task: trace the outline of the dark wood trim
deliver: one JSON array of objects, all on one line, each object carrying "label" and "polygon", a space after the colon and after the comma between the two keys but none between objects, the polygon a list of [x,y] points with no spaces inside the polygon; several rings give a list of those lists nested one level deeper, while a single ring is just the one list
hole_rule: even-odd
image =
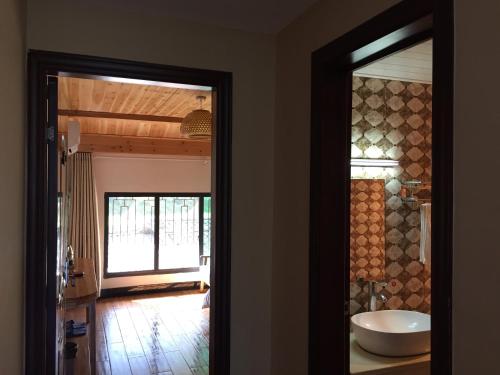
[{"label": "dark wood trim", "polygon": [[432,327],[431,344],[432,350],[431,373],[435,375],[452,375],[452,307],[453,273],[453,189],[454,179],[453,175],[454,99],[454,13],[453,0],[434,0],[434,7],[433,74],[433,125],[432,136],[433,140],[432,149],[432,223],[434,228],[432,232],[432,256],[433,260],[431,265],[432,287],[431,301],[432,309]]},{"label": "dark wood trim", "polygon": [[[57,131],[58,125],[57,116],[58,82],[57,78],[51,76],[47,78],[47,98],[48,102],[52,102],[56,104],[52,106],[47,106],[48,114],[46,126],[47,130],[47,141],[48,165],[57,166],[54,168],[48,168],[47,175],[47,221],[46,225],[47,237],[47,275],[56,275],[58,266],[57,259],[59,250],[58,245],[57,223],[58,207],[58,162]],[[47,364],[48,371],[52,373],[56,373],[58,368],[57,359],[58,344],[57,341],[57,312],[58,305],[57,286],[52,287],[47,289],[47,298],[49,302],[47,305],[47,329],[46,342]]]},{"label": "dark wood trim", "polygon": [[318,71],[317,62],[313,61],[312,94],[311,165],[310,229],[309,312],[309,374],[349,374],[349,318],[346,312],[348,308],[348,263],[344,249],[348,249],[349,241],[345,233],[348,233],[350,197],[349,192],[350,186],[341,182],[350,181],[350,165],[349,160],[350,148],[350,130],[344,124],[349,122],[351,110],[349,104],[351,100],[344,95],[351,86],[352,76],[348,74],[337,74],[333,71]]},{"label": "dark wood trim", "polygon": [[100,297],[101,299],[117,297],[123,297],[137,295],[153,294],[174,293],[180,291],[187,291],[191,290],[195,291],[199,291],[199,281],[194,281],[190,282],[168,283],[163,284],[147,285],[134,286],[114,288],[102,289]]},{"label": "dark wood trim", "polygon": [[451,374],[452,342],[451,335],[452,251],[453,121],[453,22],[452,1],[408,0],[398,4],[315,52],[312,56],[310,228],[309,374],[349,374],[349,242],[351,114],[352,86],[352,70],[431,37],[434,37],[433,128],[433,208],[432,219],[434,228],[432,242],[433,253],[432,274],[432,373],[436,375]]},{"label": "dark wood trim", "polygon": [[158,192],[153,192],[104,192],[105,199],[107,197],[201,197],[208,197],[212,194],[208,192]]},{"label": "dark wood trim", "polygon": [[228,375],[230,367],[230,282],[231,218],[231,134],[232,112],[232,73],[179,67],[79,55],[40,51],[30,51],[28,55],[28,96],[27,167],[27,216],[25,288],[26,293],[25,316],[25,374],[48,374],[46,343],[48,333],[47,316],[48,292],[55,288],[56,278],[47,277],[47,222],[47,170],[56,166],[49,166],[47,160],[46,134],[44,125],[46,117],[46,75],[57,75],[64,72],[71,73],[118,77],[206,86],[211,86],[216,99],[216,107],[213,142],[215,152],[213,156],[215,172],[212,204],[216,213],[213,218],[217,220],[213,233],[214,239],[212,263],[212,288],[210,320],[210,373],[224,375]]},{"label": "dark wood trim", "polygon": [[103,279],[117,278],[122,277],[140,276],[155,275],[171,274],[182,273],[190,273],[199,271],[199,267],[188,267],[184,268],[164,269],[155,269],[138,271],[118,272],[103,272]]},{"label": "dark wood trim", "polygon": [[[155,201],[155,206],[154,211],[155,209],[154,238],[154,270],[159,270],[159,224],[160,210],[159,197],[158,195],[154,197]],[[107,196],[105,193],[105,205],[109,205],[109,193]],[[108,223],[108,228],[109,230],[109,216],[106,216],[105,219],[106,223]],[[105,245],[105,256],[107,259],[107,253],[108,249]],[[108,236],[108,230],[106,230],[104,235],[107,239]],[[109,213],[109,206],[108,208],[108,215]],[[107,275],[109,275],[106,270]],[[108,240],[107,244],[110,241]]]},{"label": "dark wood trim", "polygon": [[216,338],[209,341],[210,362],[209,373],[213,374],[230,375],[230,309],[229,305],[231,292],[231,287],[229,270],[231,269],[231,215],[232,205],[230,197],[232,197],[231,173],[232,169],[232,150],[231,146],[232,132],[231,122],[232,116],[232,78],[231,74],[226,74],[217,82],[213,96],[213,118],[215,118],[215,142],[212,142],[212,167],[217,172],[212,180],[212,187],[218,193],[212,196],[212,237],[214,242],[213,246],[217,251],[212,251],[210,264],[211,270],[211,302],[209,336]]},{"label": "dark wood trim", "polygon": [[27,153],[27,191],[26,214],[27,230],[26,234],[25,307],[25,374],[32,374],[41,371],[46,372],[47,362],[46,344],[47,330],[47,313],[46,304],[47,296],[46,281],[47,270],[46,251],[47,231],[46,227],[48,196],[46,167],[47,163],[46,136],[46,127],[47,111],[45,106],[47,95],[46,76],[49,72],[44,69],[44,74],[40,74],[36,56],[28,55],[28,82],[29,98],[28,105],[28,136],[26,149]]},{"label": "dark wood trim", "polygon": [[323,47],[313,52],[313,59],[320,63],[331,63],[342,67],[347,70],[351,69],[351,64],[355,66],[362,65],[379,58],[387,54],[384,50],[407,38],[411,38],[427,30],[433,8],[432,0],[407,0],[401,2],[345,34]]},{"label": "dark wood trim", "polygon": [[163,122],[178,123],[182,122],[183,118],[179,117],[165,116],[161,116],[140,114],[120,113],[104,112],[90,111],[74,110],[58,109],[58,116],[77,117],[95,118],[118,119],[139,121],[158,122]]},{"label": "dark wood trim", "polygon": [[[104,257],[103,278],[108,279],[108,278],[153,275],[170,274],[181,273],[198,272],[200,267],[192,267],[165,269],[159,269],[159,213],[160,209],[159,204],[159,198],[164,197],[174,197],[199,198],[200,202],[199,207],[199,214],[203,208],[203,199],[212,195],[209,193],[176,193],[140,192],[136,193],[132,192],[105,192],[104,195]],[[155,200],[155,221],[154,225],[155,229],[154,240],[154,269],[137,271],[113,272],[108,272],[108,249],[109,209],[109,197],[153,197]],[[200,232],[199,247],[200,256],[201,255],[203,244],[202,232]],[[200,218],[199,230],[203,228],[202,216]]]}]

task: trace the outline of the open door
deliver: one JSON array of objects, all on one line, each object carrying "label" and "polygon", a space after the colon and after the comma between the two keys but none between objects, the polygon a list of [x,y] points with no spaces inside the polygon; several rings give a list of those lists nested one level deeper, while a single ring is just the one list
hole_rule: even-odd
[{"label": "open door", "polygon": [[65,233],[67,228],[64,172],[65,168],[65,150],[60,147],[57,135],[58,107],[58,78],[53,76],[47,76],[47,83],[47,190],[48,194],[47,209],[47,316],[46,356],[47,360],[46,366],[48,374],[63,374],[64,360],[63,350],[65,340],[63,294],[65,283],[66,237]]}]

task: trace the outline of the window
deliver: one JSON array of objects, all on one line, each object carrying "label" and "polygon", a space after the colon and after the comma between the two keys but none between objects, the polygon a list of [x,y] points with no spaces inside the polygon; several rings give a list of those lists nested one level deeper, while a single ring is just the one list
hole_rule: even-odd
[{"label": "window", "polygon": [[125,276],[146,274],[163,273],[188,272],[197,271],[200,264],[200,255],[210,255],[211,231],[211,198],[209,194],[165,193],[105,193],[105,277]]}]

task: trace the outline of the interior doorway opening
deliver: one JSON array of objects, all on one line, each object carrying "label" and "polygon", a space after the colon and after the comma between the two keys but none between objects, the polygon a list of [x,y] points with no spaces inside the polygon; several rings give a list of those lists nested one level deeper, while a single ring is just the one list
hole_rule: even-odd
[{"label": "interior doorway opening", "polygon": [[[430,374],[431,353],[431,326],[432,156],[432,64],[432,38],[380,59],[353,71],[351,133],[349,273],[351,331],[350,336],[350,374],[361,374],[375,368],[388,370],[397,367],[409,374]],[[391,334],[398,332],[398,340],[391,340]]]},{"label": "interior doorway opening", "polygon": [[[420,154],[417,150],[409,151],[420,142],[422,135],[411,130],[403,137],[416,144],[401,150],[394,148],[402,133],[393,132],[391,121],[395,124],[400,121],[398,115],[367,113],[362,116],[354,111],[361,103],[378,108],[384,105],[396,108],[402,103],[417,114],[425,106],[420,99],[398,100],[397,94],[391,93],[388,98],[372,96],[373,92],[362,98],[352,90],[355,86],[383,90],[392,88],[380,81],[381,74],[369,82],[352,75],[360,68],[369,67],[369,64],[432,38],[432,155],[432,164],[422,168],[431,178],[430,182],[415,178],[392,182],[390,187],[405,206],[427,199],[432,200],[432,217],[431,256],[432,292],[429,303],[432,307],[431,338],[432,360],[429,367],[433,374],[451,374],[452,341],[451,336],[452,273],[453,121],[453,33],[452,3],[447,1],[441,3],[409,1],[395,6],[313,53],[312,62],[311,202],[310,221],[310,320],[309,373],[320,374],[332,372],[348,374],[352,371],[351,308],[377,309],[382,298],[394,297],[390,303],[395,307],[398,303],[397,289],[417,290],[422,280],[405,281],[397,280],[400,263],[382,270],[393,274],[390,297],[372,282],[363,280],[366,285],[352,287],[349,279],[372,260],[359,262],[355,270],[350,258],[352,241],[351,210],[357,199],[362,199],[365,195],[352,196],[351,167],[369,176],[362,189],[367,190],[373,182],[373,171],[388,169],[393,172],[403,166],[408,174],[420,175],[420,165],[410,167]],[[417,228],[409,228],[405,235],[394,231],[382,238],[398,243],[398,238],[417,241]],[[362,119],[372,128],[362,132],[353,128],[353,123]],[[410,274],[423,267],[412,260],[402,269]],[[398,166],[394,156],[400,152],[410,154],[402,166]],[[386,132],[381,132],[369,122],[376,123],[380,117],[387,125]],[[403,300],[409,305],[422,306],[419,296],[409,297]],[[425,196],[414,195],[425,182],[430,188]],[[400,221],[396,214],[384,219],[384,223]],[[399,250],[392,248],[387,255],[396,259]],[[399,115],[410,128],[413,120]],[[365,299],[361,304],[355,300],[359,293]],[[409,257],[418,246],[404,252]],[[332,369],[332,344],[336,347]],[[365,216],[358,214],[353,219],[362,221]],[[382,209],[382,204],[372,204],[373,208]],[[428,91],[420,83],[418,91]],[[366,138],[361,144],[355,144],[360,138]],[[373,270],[371,277],[381,274]],[[378,224],[371,229],[382,230]],[[366,255],[362,249],[357,257]],[[362,224],[359,231],[366,233]],[[373,189],[384,190],[383,185]],[[358,326],[367,321],[357,321]],[[368,276],[372,270],[364,270]],[[359,208],[365,207],[358,201]]]},{"label": "interior doorway opening", "polygon": [[[46,374],[65,373],[75,368],[90,374],[105,372],[169,371],[173,373],[227,373],[229,366],[229,304],[230,162],[231,74],[225,73],[36,51],[30,53],[30,88],[29,177],[32,182],[28,210],[45,207],[29,220],[28,273],[32,275],[27,284],[27,327],[33,327],[26,339],[27,362],[26,371],[43,368]],[[39,326],[39,315],[45,316],[46,325]],[[46,350],[41,352],[36,349],[42,342]]]}]

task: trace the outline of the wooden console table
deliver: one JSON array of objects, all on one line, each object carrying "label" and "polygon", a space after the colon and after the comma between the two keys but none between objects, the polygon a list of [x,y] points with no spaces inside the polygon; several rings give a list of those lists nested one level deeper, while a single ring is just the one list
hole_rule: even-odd
[{"label": "wooden console table", "polygon": [[97,284],[93,260],[82,258],[76,258],[74,270],[77,272],[84,272],[83,277],[75,277],[73,282],[71,277],[64,292],[65,307],[69,309],[83,306],[86,307],[87,319],[89,338],[90,370],[91,375],[96,375],[96,310],[97,288]]}]

